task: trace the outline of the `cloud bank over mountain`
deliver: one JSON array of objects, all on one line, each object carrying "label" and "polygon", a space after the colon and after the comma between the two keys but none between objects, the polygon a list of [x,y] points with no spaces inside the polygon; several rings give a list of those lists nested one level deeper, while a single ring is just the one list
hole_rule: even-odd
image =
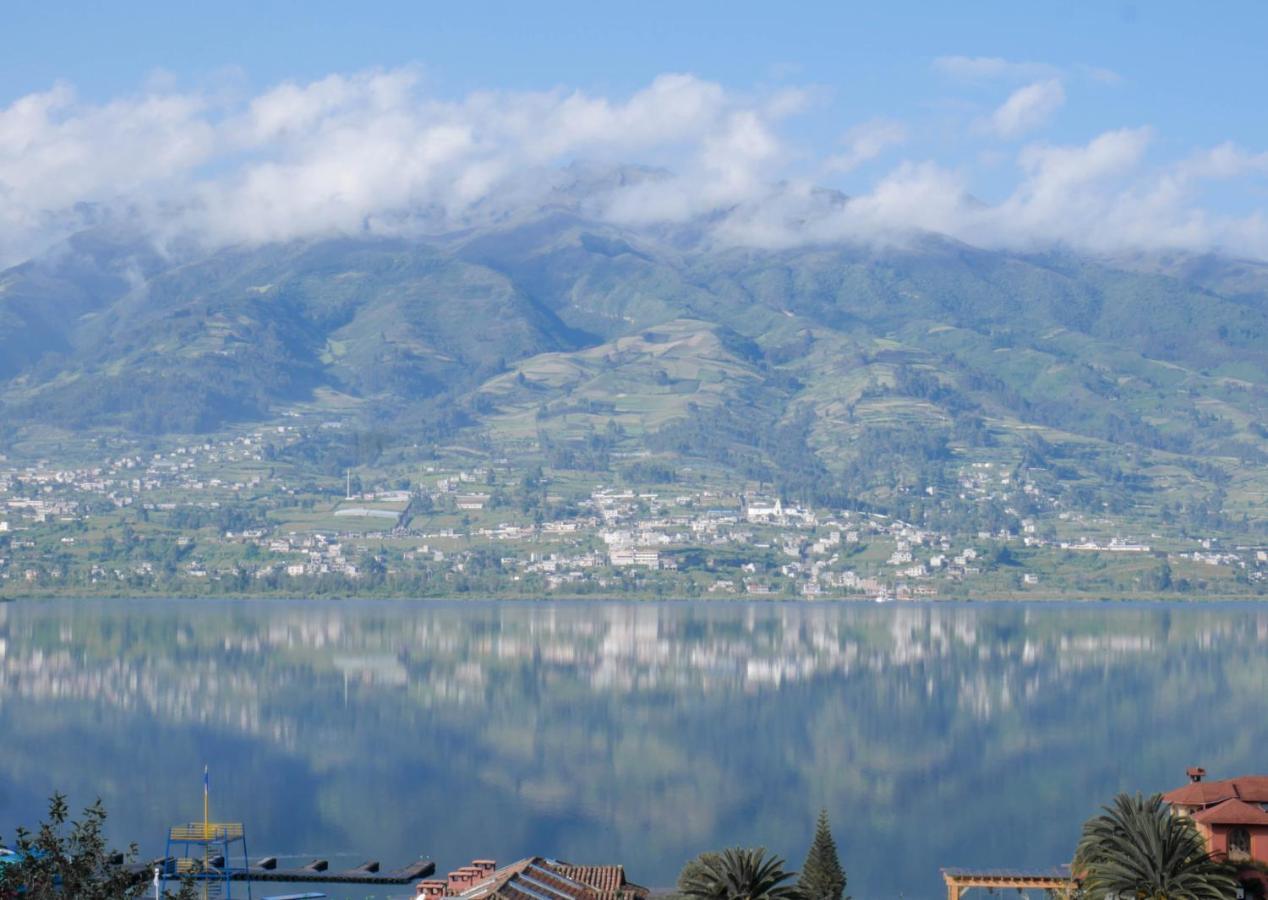
[{"label": "cloud bank over mountain", "polygon": [[[1219,142],[1170,159],[1156,159],[1158,138],[1151,127],[1125,125],[1071,144],[1045,140],[1042,131],[1061,115],[1069,79],[1108,82],[1113,74],[983,58],[944,57],[932,67],[947,80],[999,85],[998,106],[988,115],[964,114],[978,156],[1009,173],[1007,190],[988,203],[977,198],[979,166],[920,152],[910,139],[923,123],[896,118],[841,123],[838,145],[822,155],[794,136],[797,124],[823,113],[816,86],[740,91],[688,74],[664,74],[624,97],[575,90],[474,92],[455,99],[436,95],[419,70],[408,68],[332,75],[306,83],[284,82],[252,96],[156,88],[102,102],[82,101],[71,85],[58,84],[0,107],[0,264],[21,261],[77,229],[105,220],[138,225],[161,241],[194,240],[209,244],[257,243],[336,234],[390,234],[451,229],[559,201],[575,160],[610,168],[629,163],[657,168],[655,176],[599,178],[567,198],[589,215],[626,225],[669,225],[703,221],[710,241],[770,247],[837,241],[893,242],[919,230],[934,230],[977,245],[1021,248],[1063,244],[1091,252],[1176,249],[1268,256],[1268,222],[1262,210],[1220,211],[1205,202],[1209,185],[1268,177],[1268,153]],[[844,173],[867,179],[846,198],[823,189]]]}]

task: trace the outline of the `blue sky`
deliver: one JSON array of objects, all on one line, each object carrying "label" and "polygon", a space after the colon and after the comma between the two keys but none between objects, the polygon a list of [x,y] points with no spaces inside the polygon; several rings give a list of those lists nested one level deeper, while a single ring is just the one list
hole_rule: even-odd
[{"label": "blue sky", "polygon": [[[754,202],[757,180],[803,179],[878,199],[867,228],[893,225],[923,203],[941,212],[909,222],[990,244],[1016,224],[1037,240],[1070,240],[1046,218],[1074,213],[1023,201],[1065,190],[1072,161],[1054,155],[1061,148],[1081,148],[1102,161],[1096,188],[1124,198],[1116,207],[1129,233],[1165,203],[1172,219],[1163,233],[1139,236],[1140,243],[1193,248],[1228,245],[1237,252],[1268,254],[1268,231],[1259,213],[1268,207],[1268,116],[1264,112],[1266,4],[981,2],[977,3],[369,3],[65,3],[16,1],[5,6],[0,111],[58,89],[40,137],[24,130],[30,117],[9,116],[8,166],[0,117],[0,187],[18,185],[22,208],[8,213],[9,224],[27,230],[64,219],[70,201],[131,204],[213,191],[219,177],[250,178],[250,159],[291,165],[302,150],[267,141],[245,148],[223,132],[244,127],[240,112],[284,83],[303,87],[333,76],[354,79],[371,72],[410,72],[412,102],[467,103],[481,92],[566,96],[574,91],[618,106],[667,75],[686,75],[727,95],[711,113],[720,127],[747,108],[780,144],[738,176],[722,176],[702,203]],[[161,178],[114,190],[118,178],[104,162],[98,179],[71,174],[84,188],[75,199],[62,187],[68,175],[35,166],[23,153],[93,163],[63,144],[67,131],[107,144],[134,126],[100,111],[160,96],[198,99],[200,109],[165,128],[162,141],[181,141],[175,130],[212,128],[218,152],[184,156]],[[574,144],[564,140],[554,164],[589,155],[684,169],[717,168],[715,131],[689,129],[664,140]],[[1007,211],[1008,221],[969,221],[949,197],[955,190]],[[505,148],[496,163],[499,170],[544,165],[539,153],[523,157]],[[344,216],[354,222],[383,212],[372,197]],[[7,248],[9,257],[48,239],[41,233]],[[58,187],[45,196],[32,187],[42,176]],[[1218,165],[1191,162],[1224,147]],[[829,234],[854,235],[864,225],[839,225]],[[1077,213],[1095,220],[1107,214],[1083,204]],[[1041,178],[1067,165],[1062,185]],[[1099,137],[1115,134],[1096,156],[1090,149]],[[1128,217],[1122,203],[1150,201]],[[902,187],[901,203],[885,186]]]},{"label": "blue sky", "polygon": [[7,5],[0,96],[10,100],[64,78],[96,98],[137,89],[155,70],[166,70],[193,84],[234,66],[259,88],[283,79],[312,79],[333,72],[421,63],[442,90],[456,94],[479,88],[547,88],[562,85],[604,92],[631,91],[662,72],[688,72],[738,88],[787,79],[828,86],[846,116],[919,112],[944,92],[929,64],[942,56],[988,57],[1110,69],[1123,78],[1114,91],[1089,91],[1067,113],[1066,137],[1134,121],[1162,126],[1171,142],[1198,144],[1228,139],[1263,145],[1268,127],[1262,104],[1268,7],[1261,2],[1194,3],[1024,2],[916,3],[642,2],[444,3],[220,2],[207,4],[18,2]]}]

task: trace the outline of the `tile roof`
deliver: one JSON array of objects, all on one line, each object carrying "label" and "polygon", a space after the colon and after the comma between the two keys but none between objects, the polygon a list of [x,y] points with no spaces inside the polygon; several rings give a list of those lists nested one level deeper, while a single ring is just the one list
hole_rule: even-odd
[{"label": "tile roof", "polygon": [[565,877],[584,884],[594,889],[602,900],[635,900],[646,897],[650,893],[648,889],[626,880],[623,865],[603,865],[593,866],[575,865],[561,861],[551,860],[549,866]]},{"label": "tile roof", "polygon": [[1167,802],[1174,805],[1195,806],[1203,807],[1236,797],[1230,782],[1218,781],[1211,782],[1194,782],[1164,794],[1163,799]]},{"label": "tile roof", "polygon": [[1255,776],[1244,776],[1233,780],[1239,799],[1249,803],[1268,803],[1268,776],[1257,775]]},{"label": "tile roof", "polygon": [[477,900],[495,897],[505,900],[599,900],[596,890],[588,885],[570,878],[553,869],[550,862],[539,856],[522,860],[497,870],[489,876],[456,895],[463,900]]},{"label": "tile roof", "polygon": [[1259,807],[1236,799],[1229,799],[1193,814],[1193,820],[1206,825],[1255,825],[1268,826],[1268,813]]},{"label": "tile roof", "polygon": [[1203,807],[1212,806],[1230,799],[1238,799],[1247,803],[1268,803],[1268,775],[1245,776],[1217,781],[1192,782],[1165,794],[1163,798],[1167,803],[1189,806]]},{"label": "tile roof", "polygon": [[624,883],[624,876],[623,869],[620,865],[597,866],[578,866],[555,861],[551,867],[563,876],[587,885],[593,888],[597,891],[606,893],[618,891]]}]

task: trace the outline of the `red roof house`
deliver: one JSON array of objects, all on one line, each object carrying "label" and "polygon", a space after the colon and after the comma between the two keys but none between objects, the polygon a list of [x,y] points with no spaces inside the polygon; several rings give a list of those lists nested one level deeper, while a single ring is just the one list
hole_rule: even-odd
[{"label": "red roof house", "polygon": [[1256,862],[1268,864],[1268,776],[1246,776],[1216,781],[1204,781],[1205,770],[1191,767],[1188,771],[1190,783],[1165,794],[1163,799],[1170,804],[1175,814],[1190,816],[1207,843],[1208,850],[1213,856],[1233,862]]},{"label": "red roof house", "polygon": [[626,880],[623,867],[618,865],[581,866],[542,857],[531,857],[498,869],[492,860],[476,860],[470,865],[451,872],[446,880],[425,880],[417,885],[416,900],[440,900],[447,897],[456,900],[646,900],[649,890]]}]

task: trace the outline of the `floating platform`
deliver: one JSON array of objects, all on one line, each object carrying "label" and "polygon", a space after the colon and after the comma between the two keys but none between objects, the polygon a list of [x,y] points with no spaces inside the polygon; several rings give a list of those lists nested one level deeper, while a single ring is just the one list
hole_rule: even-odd
[{"label": "floating platform", "polygon": [[159,882],[158,890],[166,889],[168,881],[189,879],[202,884],[218,883],[217,897],[232,900],[234,882],[247,882],[250,897],[250,884],[256,882],[273,882],[293,884],[330,884],[401,885],[410,884],[433,874],[436,866],[431,860],[421,859],[404,867],[383,872],[378,861],[368,861],[350,869],[331,871],[328,860],[319,858],[297,868],[279,868],[277,857],[265,857],[252,864],[248,855],[245,828],[238,822],[213,822],[205,820],[173,826],[169,830],[164,857],[133,868],[139,881],[151,875]]},{"label": "floating platform", "polygon": [[207,872],[180,871],[178,858],[170,857],[132,866],[139,878],[146,878],[156,867],[170,879],[178,879],[183,875],[198,881],[227,879],[233,881],[298,883],[399,885],[410,884],[434,874],[435,862],[428,860],[420,860],[407,866],[383,872],[378,861],[368,861],[351,869],[330,871],[328,859],[316,859],[299,868],[279,868],[276,857],[267,857],[245,868],[223,868],[223,858],[212,858],[210,868]]},{"label": "floating platform", "polygon": [[237,869],[231,871],[230,878],[236,881],[347,884],[409,884],[434,874],[436,864],[429,860],[421,860],[404,867],[383,872],[378,861],[368,861],[350,870],[330,871],[328,860],[316,859],[301,868],[278,868],[277,858],[269,857],[259,861],[245,870]]}]

